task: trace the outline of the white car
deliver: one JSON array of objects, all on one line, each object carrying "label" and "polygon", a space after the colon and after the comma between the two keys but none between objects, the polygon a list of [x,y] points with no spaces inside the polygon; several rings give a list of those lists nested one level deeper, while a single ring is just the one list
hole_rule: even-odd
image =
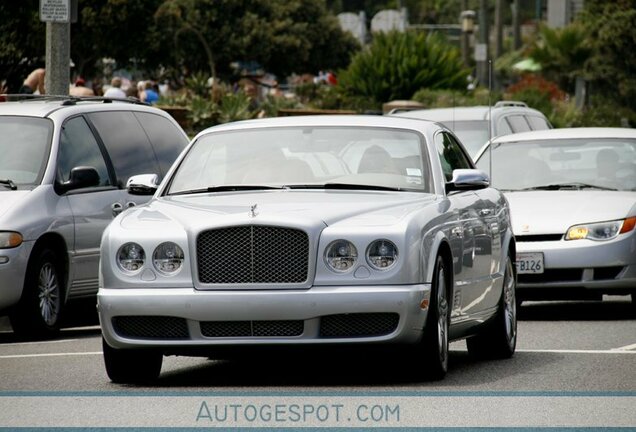
[{"label": "white car", "polygon": [[509,200],[512,212],[513,230],[517,241],[518,299],[572,299],[583,298],[600,299],[603,294],[632,295],[632,305],[636,302],[636,162],[636,130],[617,128],[574,128],[532,132],[499,137],[483,148],[478,157],[477,164],[481,169],[491,173],[493,186],[501,189]]},{"label": "white car", "polygon": [[552,127],[545,115],[539,111],[528,107],[524,102],[508,101],[499,101],[493,107],[483,106],[427,109],[398,112],[391,114],[397,116],[430,120],[442,123],[456,134],[468,151],[471,157],[475,158],[480,149],[492,137],[534,130],[544,130]]},{"label": "white car", "polygon": [[516,346],[515,249],[507,203],[500,191],[489,187],[486,174],[477,170],[451,131],[436,123],[392,117],[362,116],[314,116],[246,121],[210,128],[197,135],[158,188],[152,175],[133,177],[129,182],[130,193],[156,193],[148,205],[127,210],[108,227],[102,239],[98,307],[104,340],[104,360],[109,377],[116,382],[148,381],[159,376],[163,355],[199,355],[215,357],[243,348],[353,346],[395,350],[406,346],[405,366],[410,364],[414,375],[441,378],[448,368],[448,341],[468,337],[468,349],[472,354],[504,358],[513,355]]}]

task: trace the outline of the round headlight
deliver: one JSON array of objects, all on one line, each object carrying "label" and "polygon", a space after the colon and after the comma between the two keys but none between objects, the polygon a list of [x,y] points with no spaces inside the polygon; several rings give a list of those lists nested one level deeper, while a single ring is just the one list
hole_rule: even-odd
[{"label": "round headlight", "polygon": [[345,272],[351,269],[355,264],[357,260],[358,254],[356,247],[350,242],[346,240],[335,240],[329,244],[325,251],[325,262],[329,268],[337,272]]},{"label": "round headlight", "polygon": [[398,256],[398,250],[394,243],[388,240],[382,239],[381,240],[377,240],[371,243],[367,249],[366,257],[369,265],[375,269],[380,270],[385,270],[393,266],[397,260]]},{"label": "round headlight", "polygon": [[157,271],[165,275],[170,275],[174,274],[180,270],[184,261],[184,252],[177,244],[170,242],[161,243],[154,251],[153,256],[153,265]]},{"label": "round headlight", "polygon": [[117,255],[117,262],[121,270],[122,270],[126,273],[136,273],[144,266],[145,260],[145,251],[139,244],[130,242],[123,245],[119,248]]}]

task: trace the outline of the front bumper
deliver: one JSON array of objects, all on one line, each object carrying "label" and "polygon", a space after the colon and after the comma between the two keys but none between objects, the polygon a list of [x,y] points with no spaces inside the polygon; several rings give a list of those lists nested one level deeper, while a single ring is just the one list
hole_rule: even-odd
[{"label": "front bumper", "polygon": [[[155,348],[178,353],[180,349],[231,346],[279,345],[283,346],[362,343],[396,343],[411,344],[420,341],[428,310],[420,308],[423,299],[430,299],[430,284],[335,287],[313,287],[307,290],[199,291],[192,288],[136,289],[100,289],[98,296],[98,310],[104,338],[113,348]],[[324,332],[326,323],[330,323],[330,332]],[[257,327],[267,328],[264,332],[256,332]],[[240,329],[247,330],[248,334],[241,333]]]},{"label": "front bumper", "polygon": [[519,274],[517,288],[522,297],[531,294],[533,298],[550,298],[552,294],[581,292],[583,294],[627,294],[636,289],[636,234],[632,232],[609,241],[602,242],[589,240],[529,242],[517,242],[517,252],[542,252],[544,259],[544,274]]}]

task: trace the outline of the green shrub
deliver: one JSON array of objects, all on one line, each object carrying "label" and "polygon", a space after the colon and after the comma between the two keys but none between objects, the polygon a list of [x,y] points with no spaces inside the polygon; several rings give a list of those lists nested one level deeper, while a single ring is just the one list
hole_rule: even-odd
[{"label": "green shrub", "polygon": [[423,88],[438,89],[465,89],[468,72],[464,67],[458,50],[446,42],[441,35],[434,33],[427,34],[407,31],[409,32],[400,32],[378,33],[369,48],[360,52],[354,56],[348,68],[339,74],[339,84],[349,96],[369,98],[374,105],[397,99],[410,99],[415,92]]},{"label": "green shrub", "polygon": [[497,101],[502,100],[502,94],[499,92],[493,92],[489,95],[488,89],[479,89],[471,92],[452,90],[438,90],[424,89],[420,90],[413,95],[412,99],[423,104],[427,108],[439,108],[463,106],[468,106],[487,105],[490,103],[494,105]]}]

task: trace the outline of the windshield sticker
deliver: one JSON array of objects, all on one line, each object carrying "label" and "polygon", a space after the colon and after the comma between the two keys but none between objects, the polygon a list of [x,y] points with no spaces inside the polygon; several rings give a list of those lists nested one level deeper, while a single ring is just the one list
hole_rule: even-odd
[{"label": "windshield sticker", "polygon": [[406,168],[407,175],[410,176],[417,176],[421,177],[422,174],[420,169],[418,168]]}]

